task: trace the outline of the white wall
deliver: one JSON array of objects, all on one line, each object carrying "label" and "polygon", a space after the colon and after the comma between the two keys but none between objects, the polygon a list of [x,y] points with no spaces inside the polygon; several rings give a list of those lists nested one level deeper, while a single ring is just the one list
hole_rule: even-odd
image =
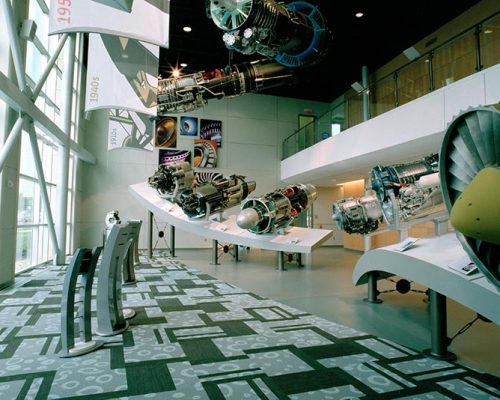
[{"label": "white wall", "polygon": [[439,151],[441,141],[448,124],[460,113],[471,107],[498,103],[500,99],[500,64],[467,77],[344,131],[288,158],[281,162],[281,179],[286,182],[295,182],[299,180],[312,180],[322,178],[335,179],[339,182],[365,178],[372,167],[380,163],[390,164],[418,158],[420,156]]},{"label": "white wall", "polygon": [[[255,94],[248,94],[232,99],[212,100],[207,107],[188,114],[201,118],[222,120],[223,137],[222,147],[218,149],[218,167],[207,171],[220,172],[226,175],[237,174],[246,176],[248,180],[255,180],[258,188],[250,195],[261,195],[272,191],[280,186],[280,170],[281,144],[284,138],[290,135],[297,127],[297,115],[307,108],[312,108],[315,115],[320,115],[328,110],[328,104],[294,99]],[[119,211],[122,220],[143,219],[143,226],[141,230],[140,247],[146,248],[147,212],[141,208],[128,192],[129,185],[144,181],[155,172],[158,164],[158,148],[152,152],[127,148],[107,152],[107,131],[108,119],[106,110],[93,111],[88,122],[83,144],[99,160],[96,166],[83,165],[80,206],[78,226],[80,226],[80,246],[91,247],[101,243],[105,216],[108,211],[115,209]],[[176,235],[176,248],[211,247],[211,241],[177,230]],[[179,135],[177,141],[177,148],[193,150],[193,138]],[[155,229],[153,239],[153,245],[157,242],[159,248],[167,248],[168,241],[159,238]],[[165,229],[165,223],[157,221],[159,230]],[[240,209],[236,207],[230,211],[236,213]]]}]

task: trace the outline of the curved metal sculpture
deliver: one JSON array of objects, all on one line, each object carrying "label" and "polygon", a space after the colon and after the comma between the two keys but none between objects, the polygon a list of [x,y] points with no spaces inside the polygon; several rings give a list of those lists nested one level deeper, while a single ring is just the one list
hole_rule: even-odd
[{"label": "curved metal sculpture", "polygon": [[[498,171],[500,167],[500,111],[492,107],[478,107],[459,114],[450,124],[445,133],[440,152],[440,181],[445,204],[452,217],[452,225],[454,212],[468,215],[471,221],[470,226],[475,228],[462,233],[457,230],[456,234],[464,249],[484,275],[500,289],[500,243],[483,240],[481,231],[486,224],[493,225],[498,238],[500,227],[499,222],[491,219],[500,213],[498,199],[491,199],[492,191],[499,188]],[[497,176],[495,185],[477,181],[487,168]],[[467,201],[466,210],[457,210],[461,205],[459,200],[464,200],[473,185],[475,186],[476,201]],[[480,214],[484,214],[486,218],[481,218]],[[483,208],[486,202],[488,209]]]},{"label": "curved metal sculpture", "polygon": [[280,64],[290,68],[300,67],[313,64],[319,61],[326,52],[328,35],[324,18],[316,7],[305,1],[296,1],[286,4],[272,0],[206,0],[206,6],[207,12],[217,27],[224,31],[223,40],[228,49],[233,49],[244,54],[250,54],[257,53],[276,60]]},{"label": "curved metal sculpture", "polygon": [[209,215],[223,211],[239,204],[256,188],[256,181],[245,181],[243,176],[232,175],[231,176],[213,181],[197,187],[193,189],[187,189],[180,193],[178,197],[178,202],[186,215],[190,218],[197,219],[205,217],[208,218]]},{"label": "curved metal sculpture", "polygon": [[148,178],[149,185],[157,190],[161,197],[168,199],[172,201],[177,201],[177,196],[181,191],[191,187],[194,179],[194,173],[189,162],[184,161],[167,164],[161,164],[152,176]]},{"label": "curved metal sculpture", "polygon": [[283,230],[291,224],[298,214],[309,208],[317,197],[316,189],[313,185],[307,184],[297,184],[295,185],[290,185],[258,198],[249,198],[242,204],[240,213],[238,214],[236,222],[239,227],[243,229],[248,229],[250,232],[259,234],[266,233],[275,233]]}]

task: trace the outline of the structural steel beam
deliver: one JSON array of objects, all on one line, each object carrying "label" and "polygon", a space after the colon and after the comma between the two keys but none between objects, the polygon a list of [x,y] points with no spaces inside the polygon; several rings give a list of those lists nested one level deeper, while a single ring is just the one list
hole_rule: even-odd
[{"label": "structural steel beam", "polygon": [[[38,108],[28,96],[23,93],[0,71],[0,96],[12,109],[28,116],[33,120],[35,125],[43,131],[60,145],[65,146],[68,140],[64,132]],[[81,160],[94,165],[97,163],[96,157],[77,143],[70,139],[70,148]]]}]

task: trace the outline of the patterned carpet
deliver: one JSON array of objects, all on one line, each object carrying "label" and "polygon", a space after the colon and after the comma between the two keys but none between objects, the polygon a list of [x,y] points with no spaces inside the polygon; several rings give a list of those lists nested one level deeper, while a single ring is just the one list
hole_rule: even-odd
[{"label": "patterned carpet", "polygon": [[177,260],[163,258],[150,261],[143,259],[143,264],[136,269],[137,283],[123,288],[124,306],[134,308],[138,315],[131,320],[131,327],[124,334],[105,338],[106,343],[102,348],[81,357],[61,358],[56,355],[60,349],[60,306],[65,267],[38,268],[17,277],[15,286],[0,292],[0,399],[150,399],[295,399],[500,399],[500,379],[450,362],[433,360],[402,346],[300,311],[271,300],[263,298],[185,266]]}]

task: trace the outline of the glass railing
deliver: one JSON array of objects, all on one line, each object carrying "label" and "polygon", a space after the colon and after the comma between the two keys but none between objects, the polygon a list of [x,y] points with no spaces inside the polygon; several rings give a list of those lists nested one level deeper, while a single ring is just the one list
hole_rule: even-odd
[{"label": "glass railing", "polygon": [[496,65],[500,62],[500,12],[458,35],[450,39],[440,46],[410,62],[394,72],[371,83],[363,91],[340,99],[333,105],[329,111],[317,118],[309,124],[296,131],[284,140],[282,146],[282,160],[287,158],[313,145],[338,133],[384,113],[470,75],[483,69]]}]

